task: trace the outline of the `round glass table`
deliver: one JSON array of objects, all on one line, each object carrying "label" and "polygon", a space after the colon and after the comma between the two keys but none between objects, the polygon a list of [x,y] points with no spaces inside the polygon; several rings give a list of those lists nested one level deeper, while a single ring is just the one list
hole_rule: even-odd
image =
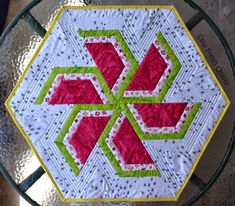
[{"label": "round glass table", "polygon": [[[0,96],[0,146],[1,144],[0,156],[1,172],[8,181],[23,198],[20,205],[25,201],[33,205],[122,205],[157,205],[151,202],[141,203],[118,202],[114,203],[65,203],[61,201],[53,185],[25,140],[6,110],[4,103],[15,85],[35,50],[42,40],[61,5],[79,5],[83,6],[90,5],[126,5],[130,4],[147,5],[154,5],[157,1],[149,0],[137,0],[133,2],[123,0],[119,1],[114,0],[110,1],[104,0],[70,0],[52,1],[46,0],[42,1],[38,0],[33,0],[29,5],[22,10],[9,24],[0,38]],[[234,146],[235,141],[234,124],[234,85],[235,61],[229,45],[225,39],[223,34],[214,22],[207,14],[207,12],[216,16],[210,9],[213,5],[208,6],[208,1],[200,1],[200,7],[191,0],[163,0],[158,2],[159,5],[175,5],[186,24],[186,25],[206,57],[212,69],[231,100],[231,106],[222,121],[199,163],[184,191],[177,202],[168,202],[156,203],[162,205],[191,205],[198,201],[213,185],[222,173],[231,156]],[[230,14],[228,7],[221,8],[218,14],[226,16]],[[225,28],[229,22],[225,23]]]}]

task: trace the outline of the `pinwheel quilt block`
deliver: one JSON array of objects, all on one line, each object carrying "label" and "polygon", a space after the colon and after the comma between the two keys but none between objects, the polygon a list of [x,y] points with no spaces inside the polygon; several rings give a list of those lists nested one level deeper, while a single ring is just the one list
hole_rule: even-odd
[{"label": "pinwheel quilt block", "polygon": [[7,101],[6,105],[13,118],[39,159],[43,167],[47,172],[63,200],[68,201],[139,201],[177,200],[179,196],[193,172],[201,156],[228,107],[230,103],[228,98],[201,53],[176,10],[173,6],[89,7],[75,7],[63,6],[59,11],[46,35]]}]

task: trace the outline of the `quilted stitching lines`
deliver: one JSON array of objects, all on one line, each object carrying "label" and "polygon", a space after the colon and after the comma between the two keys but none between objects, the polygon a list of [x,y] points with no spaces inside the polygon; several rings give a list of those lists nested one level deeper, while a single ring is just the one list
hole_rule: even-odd
[{"label": "quilted stitching lines", "polygon": [[[143,145],[141,140],[173,139],[180,139],[184,137],[188,129],[200,107],[202,103],[184,103],[188,105],[177,113],[177,120],[174,125],[170,125],[164,123],[158,128],[151,126],[146,127],[144,118],[139,122],[140,117],[133,107],[136,104],[148,107],[155,104],[161,105],[166,108],[158,111],[160,118],[170,118],[168,114],[161,113],[167,110],[170,104],[163,103],[164,98],[172,83],[181,68],[181,64],[161,33],[157,33],[157,40],[151,46],[140,66],[124,40],[120,32],[116,30],[108,30],[104,31],[79,31],[79,35],[83,40],[84,44],[96,63],[97,67],[65,68],[54,68],[34,103],[39,104],[74,104],[74,108],[64,125],[55,142],[57,146],[76,175],[78,175],[96,142],[98,142],[107,157],[119,176],[123,177],[140,176],[159,176],[160,172],[157,168],[157,163],[152,160],[147,150]],[[95,89],[92,93],[87,90],[92,84]],[[97,94],[102,101],[95,100]],[[177,110],[177,106],[172,106],[173,110]],[[57,101],[52,100],[56,95]],[[174,105],[178,105],[183,103],[174,103]],[[75,85],[73,90],[70,85]],[[76,80],[80,84],[75,84]],[[141,81],[140,84],[135,81]],[[81,153],[84,151],[85,156]],[[66,102],[63,98],[67,98]]]}]

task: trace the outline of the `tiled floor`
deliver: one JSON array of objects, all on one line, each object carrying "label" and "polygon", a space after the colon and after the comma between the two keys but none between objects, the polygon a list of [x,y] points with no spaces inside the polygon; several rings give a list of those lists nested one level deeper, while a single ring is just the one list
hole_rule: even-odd
[{"label": "tiled floor", "polygon": [[19,197],[17,193],[13,190],[3,177],[4,176],[0,175],[0,205],[5,206],[19,206]]},{"label": "tiled floor", "polygon": [[12,18],[13,17],[23,8],[27,5],[28,5],[29,2],[31,2],[31,0],[10,0],[9,11],[8,9],[8,14],[6,22],[6,25]]},{"label": "tiled floor", "polygon": [[[213,187],[196,205],[200,206],[205,205],[210,206],[221,206],[219,205],[227,206],[231,206],[235,205],[235,198],[234,194],[235,182],[235,154],[234,152],[230,161],[222,175],[217,182]],[[235,50],[235,26],[233,21],[235,18],[235,13],[233,12],[235,8],[235,4],[234,0],[198,0],[210,13],[222,30],[229,42],[234,52]],[[0,205],[3,206],[23,206],[19,202],[19,197],[15,191],[9,186],[2,176],[0,176]],[[22,8],[30,2],[30,0],[11,0],[7,22],[9,22],[16,13]],[[205,165],[209,164],[210,159],[204,158],[203,160]],[[216,50],[217,45],[214,45],[214,49]]]}]

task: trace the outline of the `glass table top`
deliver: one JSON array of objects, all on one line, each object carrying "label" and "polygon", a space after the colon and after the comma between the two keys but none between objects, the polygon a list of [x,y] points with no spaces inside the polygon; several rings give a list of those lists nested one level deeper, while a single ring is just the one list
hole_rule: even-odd
[{"label": "glass table top", "polygon": [[[6,110],[4,103],[23,71],[35,50],[42,40],[29,26],[22,18],[9,33],[0,46],[0,140],[0,161],[6,168],[16,183],[19,183],[40,166],[40,164],[27,143]],[[209,146],[203,156],[195,172],[205,181],[209,179],[213,172],[218,166],[226,150],[227,145],[232,133],[234,118],[233,108],[234,106],[234,81],[231,67],[223,47],[214,33],[204,20],[194,28],[191,32],[208,61],[221,84],[232,102],[229,110],[215,133]],[[60,199],[48,176],[45,173],[26,193],[41,205],[123,205],[155,205],[155,203],[83,203],[63,203]],[[83,1],[69,0],[54,1],[44,0],[31,10],[32,14],[46,30],[48,28],[61,5],[66,4],[72,5],[77,4],[84,5]],[[159,1],[158,4],[171,5],[175,5],[185,22],[196,12],[181,0],[170,1]],[[118,1],[114,0],[110,1],[106,0],[91,0],[91,5],[123,5],[134,4],[153,5],[157,2],[153,0],[139,0],[133,1],[120,0]],[[217,19],[223,29],[229,34],[229,22],[221,23],[219,21],[224,14],[225,18],[229,11],[222,9],[219,17],[213,13],[212,6],[209,7],[204,1],[198,1],[199,5],[210,15]],[[199,190],[189,183],[181,196],[178,203],[159,203],[159,205],[180,205],[196,193]],[[24,205],[26,201],[22,200],[20,205]]]}]

